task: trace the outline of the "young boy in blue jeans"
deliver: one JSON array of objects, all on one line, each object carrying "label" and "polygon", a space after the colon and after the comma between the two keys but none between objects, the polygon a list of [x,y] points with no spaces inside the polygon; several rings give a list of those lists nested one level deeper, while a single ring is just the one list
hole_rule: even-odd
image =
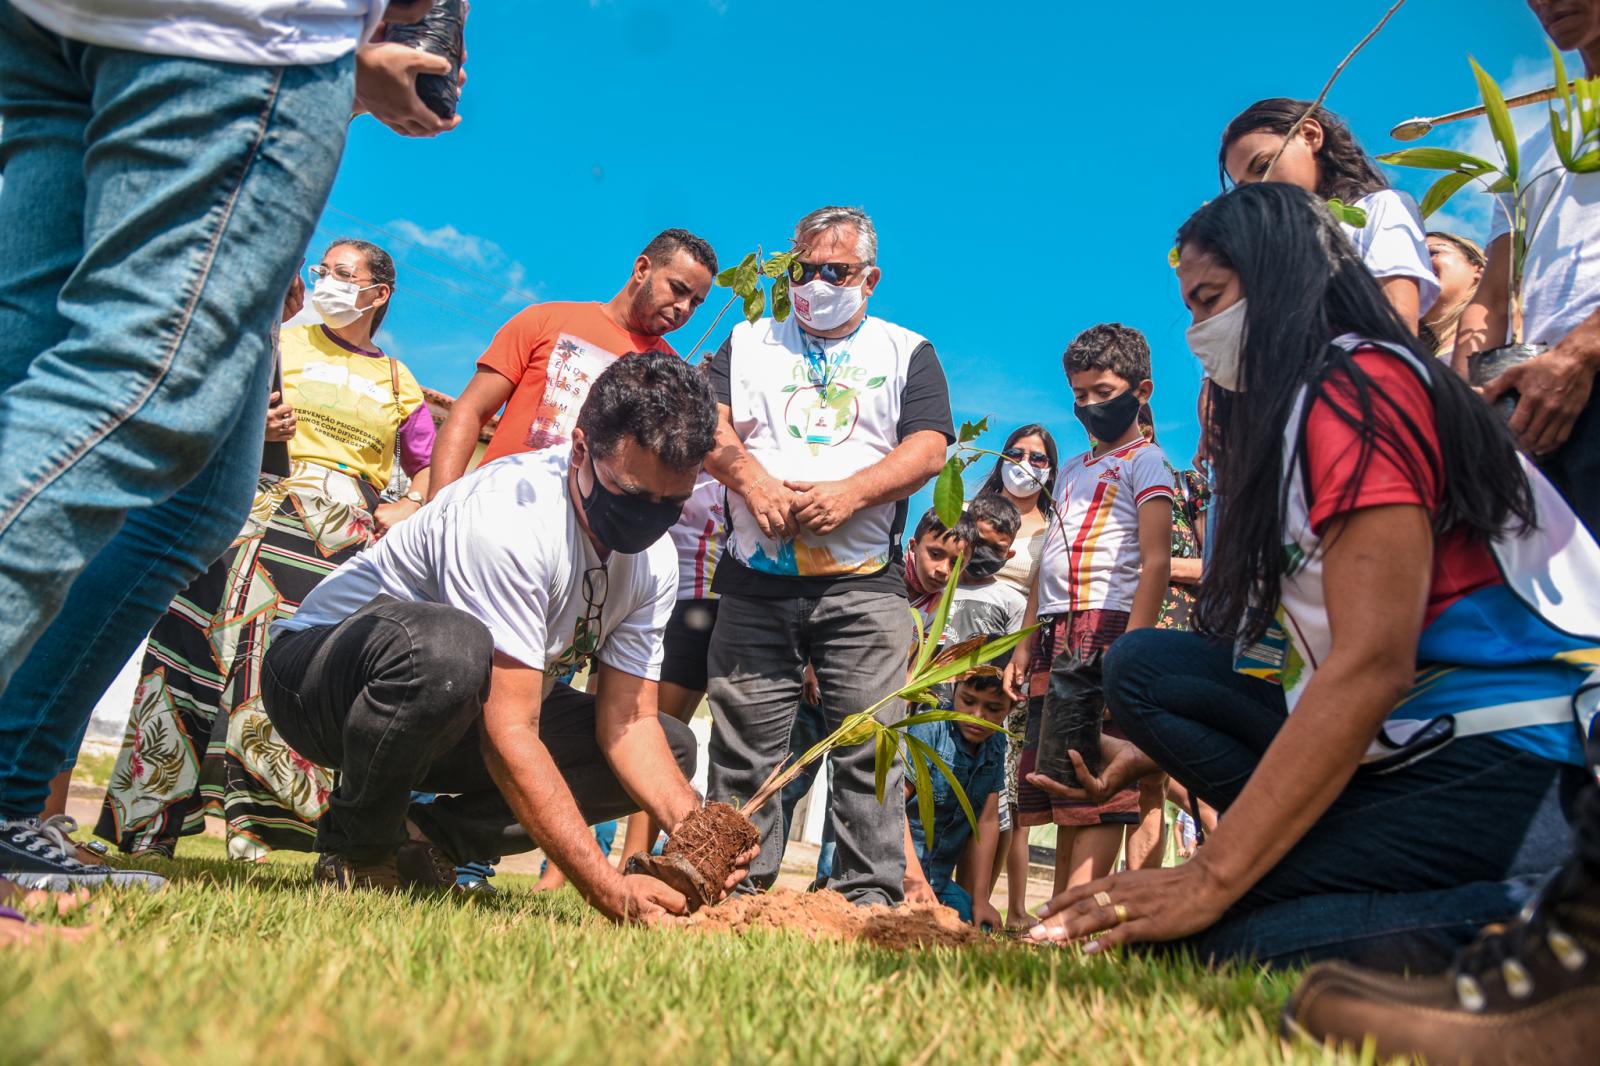
[{"label": "young boy in blue jeans", "polygon": [[[939,721],[911,725],[907,732],[929,745],[952,770],[978,817],[979,829],[976,838],[949,781],[935,768],[931,769],[934,812],[932,841],[925,837],[915,787],[908,773],[906,787],[906,897],[908,902],[937,901],[956,910],[963,920],[982,927],[1001,928],[1001,917],[985,895],[974,899],[975,886],[988,887],[999,827],[999,795],[1004,786],[1005,735],[965,723]],[[980,674],[957,681],[953,691],[952,708],[1001,726],[1012,707],[998,676]]]}]

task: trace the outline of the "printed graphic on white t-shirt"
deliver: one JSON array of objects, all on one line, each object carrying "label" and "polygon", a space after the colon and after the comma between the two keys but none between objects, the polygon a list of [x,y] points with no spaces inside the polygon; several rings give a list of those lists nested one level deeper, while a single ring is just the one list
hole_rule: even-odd
[{"label": "printed graphic on white t-shirt", "polygon": [[1062,520],[1060,530],[1053,522],[1048,528],[1040,564],[1037,613],[1041,616],[1096,609],[1131,610],[1140,574],[1138,507],[1154,498],[1174,498],[1176,476],[1160,447],[1142,438],[1095,459],[1090,451],[1062,462],[1056,488],[1055,506]]},{"label": "printed graphic on white t-shirt", "polygon": [[620,357],[571,334],[561,333],[551,352],[543,398],[530,424],[525,443],[530,450],[540,450],[568,445],[581,408],[595,379]]},{"label": "printed graphic on white t-shirt", "polygon": [[[653,680],[659,679],[663,631],[674,605],[678,566],[671,540],[665,536],[640,554],[613,554],[602,564],[577,518],[567,490],[568,449],[511,455],[490,463],[447,487],[435,500],[387,534],[376,546],[347,562],[317,585],[293,617],[277,623],[275,633],[336,624],[383,594],[405,601],[449,604],[481,620],[491,632],[497,650],[519,662],[546,671],[546,688],[554,682],[557,669],[570,663],[573,640],[582,620],[598,611],[598,660],[623,672]],[[584,575],[592,570],[589,583],[599,603],[586,601]]]},{"label": "printed graphic on white t-shirt", "polygon": [[677,552],[679,568],[677,599],[712,599],[711,583],[726,540],[727,520],[724,500],[726,493],[724,486],[709,474],[702,472],[679,520],[669,532]]}]

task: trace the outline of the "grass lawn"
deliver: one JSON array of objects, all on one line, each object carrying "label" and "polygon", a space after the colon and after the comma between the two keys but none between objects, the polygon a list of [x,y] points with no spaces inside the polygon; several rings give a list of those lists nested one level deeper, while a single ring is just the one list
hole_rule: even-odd
[{"label": "grass lawn", "polygon": [[227,863],[218,839],[186,838],[183,859],[145,864],[174,878],[161,894],[122,893],[94,904],[98,934],[82,942],[9,949],[0,961],[0,1062],[455,1063],[833,1062],[870,1063],[1227,1063],[1335,1061],[1320,1051],[1285,1051],[1274,1034],[1276,1014],[1293,978],[1242,972],[1220,974],[1139,960],[1084,959],[1074,953],[1010,945],[901,954],[772,934],[739,938],[669,930],[615,929],[591,914],[570,889],[554,896],[533,896],[530,878],[505,874],[499,899],[473,904],[312,890],[306,856],[279,856],[263,867]]}]

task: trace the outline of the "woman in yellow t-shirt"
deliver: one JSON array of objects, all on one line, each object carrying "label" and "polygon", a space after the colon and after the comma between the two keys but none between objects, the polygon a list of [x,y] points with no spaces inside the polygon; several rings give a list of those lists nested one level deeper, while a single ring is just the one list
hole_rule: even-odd
[{"label": "woman in yellow t-shirt", "polygon": [[[419,508],[426,493],[435,426],[412,373],[372,342],[396,288],[394,261],[383,249],[362,240],[336,240],[310,272],[310,303],[321,321],[283,327],[279,340],[283,390],[268,414],[267,440],[288,440],[290,471],[284,478],[263,473],[247,524],[229,550],[176,599],[151,635],[124,745],[110,783],[96,832],[128,852],[157,851],[171,856],[180,834],[201,832],[207,808],[226,817],[229,856],[256,860],[275,848],[310,850],[333,782],[331,773],[301,757],[280,740],[260,707],[259,672],[271,621],[289,615],[323,577]],[[409,491],[393,502],[378,502],[398,470],[410,479]]]}]

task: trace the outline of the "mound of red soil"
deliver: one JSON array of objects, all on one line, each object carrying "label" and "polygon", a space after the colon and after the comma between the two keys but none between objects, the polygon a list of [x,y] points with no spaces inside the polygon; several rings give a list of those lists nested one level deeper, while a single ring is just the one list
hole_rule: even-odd
[{"label": "mound of red soil", "polygon": [[814,939],[858,941],[893,950],[940,946],[960,946],[988,941],[989,937],[959,919],[955,911],[941,905],[920,904],[891,907],[883,905],[855,906],[838,893],[829,891],[807,892],[777,889],[765,894],[733,896],[715,906],[702,909],[688,917],[688,926],[699,930],[740,934],[756,929],[789,930]]}]

